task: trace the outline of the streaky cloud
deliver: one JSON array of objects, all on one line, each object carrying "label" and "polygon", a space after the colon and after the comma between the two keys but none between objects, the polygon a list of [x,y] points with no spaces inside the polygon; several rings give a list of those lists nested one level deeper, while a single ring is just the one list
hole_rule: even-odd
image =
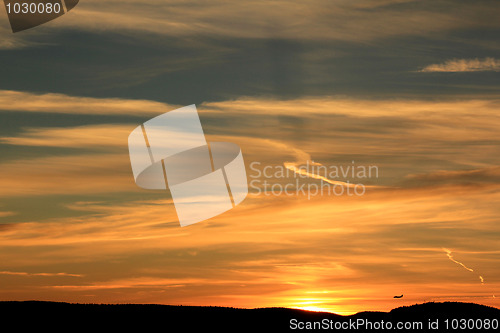
[{"label": "streaky cloud", "polygon": [[53,277],[57,276],[72,277],[82,277],[85,275],[78,274],[74,274],[61,272],[55,273],[34,273],[24,272],[4,271],[0,271],[0,275],[5,275],[26,276],[40,276]]},{"label": "streaky cloud", "polygon": [[97,115],[152,115],[164,113],[177,107],[154,101],[146,100],[123,99],[117,98],[101,98],[70,96],[65,94],[53,93],[35,94],[37,93],[8,90],[0,90],[0,111],[18,111],[48,113],[78,114]]},{"label": "streaky cloud", "polygon": [[500,60],[493,58],[489,57],[482,59],[456,59],[448,60],[443,63],[439,64],[432,64],[425,67],[420,72],[473,72],[492,71],[496,72],[500,71]]}]

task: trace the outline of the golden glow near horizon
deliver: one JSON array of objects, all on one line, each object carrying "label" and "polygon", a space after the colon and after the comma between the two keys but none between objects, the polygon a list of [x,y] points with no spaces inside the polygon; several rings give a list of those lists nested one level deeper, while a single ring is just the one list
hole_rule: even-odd
[{"label": "golden glow near horizon", "polygon": [[[383,120],[391,102],[309,100],[309,107],[318,108],[322,105],[338,105],[316,114],[305,112],[313,128],[318,127],[336,137],[320,136],[283,139],[285,129],[276,129],[274,136],[265,138],[268,128],[241,128],[238,136],[223,134],[211,137],[241,144],[246,162],[259,161],[264,166],[286,167],[286,162],[303,164],[310,158],[331,166],[342,160],[351,165],[350,152],[371,151],[375,153],[367,163],[379,166],[380,178],[361,179],[377,186],[368,187],[363,196],[301,193],[274,195],[260,182],[259,194],[255,190],[240,207],[208,221],[185,228],[179,228],[171,201],[160,192],[152,194],[134,187],[126,149],[126,135],[130,125],[91,125],[58,129],[36,128],[0,139],[5,144],[15,146],[88,148],[86,153],[11,159],[0,164],[2,196],[33,202],[49,195],[53,197],[75,196],[74,200],[46,210],[46,217],[27,217],[16,223],[3,224],[0,234],[2,295],[5,300],[38,299],[80,302],[147,303],[249,307],[279,306],[348,314],[366,310],[388,310],[394,307],[428,301],[452,300],[469,301],[498,306],[497,298],[493,297],[499,287],[496,242],[499,191],[497,158],[488,146],[481,151],[462,142],[496,133],[500,121],[489,103],[476,102],[475,121],[469,126],[455,127],[458,118],[469,118],[470,111],[460,103],[398,103],[408,110],[402,117],[420,129],[395,132],[389,123],[377,133],[370,132],[370,124],[354,133],[338,136],[335,126],[343,126],[342,121],[325,125],[323,117],[336,113],[338,119],[353,112],[361,119],[373,113]],[[249,109],[276,108],[275,115],[298,111],[292,105],[302,105],[305,101],[269,101],[256,99]],[[221,109],[232,107],[233,114],[246,116],[245,107],[238,108],[238,100],[200,107],[205,119],[218,119]],[[271,177],[275,185],[298,181],[313,184],[322,180],[292,172],[287,178]],[[431,105],[440,115],[435,114],[431,125],[424,116]],[[444,150],[448,151],[447,159],[439,165],[430,165]],[[1,212],[6,220],[24,213],[14,210]],[[258,179],[255,169],[247,168],[249,180]],[[459,267],[451,253],[470,266]],[[481,272],[482,283],[467,270]],[[473,161],[466,167],[455,168],[453,164]],[[60,209],[71,212],[66,216],[57,216]],[[462,138],[461,145],[454,142],[458,136]],[[392,298],[401,294],[406,295],[401,300]]]}]

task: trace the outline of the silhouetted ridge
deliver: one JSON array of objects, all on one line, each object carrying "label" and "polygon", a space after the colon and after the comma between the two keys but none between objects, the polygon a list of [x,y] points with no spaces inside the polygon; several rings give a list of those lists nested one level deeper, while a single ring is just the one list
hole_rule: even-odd
[{"label": "silhouetted ridge", "polygon": [[[310,322],[316,325],[350,324],[359,320],[372,323],[381,321],[394,323],[410,321],[421,322],[424,330],[431,320],[440,320],[440,328],[436,332],[447,331],[444,326],[444,319],[495,319],[500,321],[500,310],[492,307],[470,303],[447,302],[441,303],[427,303],[400,307],[388,312],[362,312],[349,316],[323,312],[313,312],[295,309],[281,308],[269,308],[243,309],[227,307],[219,307],[125,304],[77,304],[58,302],[27,301],[23,302],[0,302],[0,311],[5,328],[12,324],[15,329],[38,329],[46,328],[52,331],[69,331],[86,329],[99,332],[106,330],[137,330],[141,332],[157,331],[172,332],[189,332],[212,328],[217,332],[261,331],[272,332],[303,331],[296,326]],[[327,330],[339,332],[353,331],[352,327],[346,330],[338,327],[337,329],[329,328]],[[385,331],[385,329],[371,329],[356,329],[361,332]],[[407,330],[392,329],[392,331],[414,332],[423,332],[423,329]],[[465,332],[474,332],[479,330],[461,330]],[[494,329],[484,331],[494,332]]]}]

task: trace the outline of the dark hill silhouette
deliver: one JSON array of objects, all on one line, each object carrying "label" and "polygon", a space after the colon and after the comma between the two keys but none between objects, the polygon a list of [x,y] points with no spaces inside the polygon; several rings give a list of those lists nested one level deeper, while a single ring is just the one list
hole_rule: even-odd
[{"label": "dark hill silhouette", "polygon": [[[131,331],[148,332],[152,331],[167,332],[196,332],[214,327],[216,332],[274,332],[303,331],[299,325],[317,325],[333,325],[332,331],[356,331],[361,332],[386,331],[386,329],[375,329],[374,323],[384,321],[393,323],[392,331],[413,332],[422,332],[428,326],[429,320],[439,320],[439,327],[433,332],[447,332],[444,320],[448,319],[450,324],[452,319],[487,319],[500,321],[500,309],[471,303],[446,302],[442,303],[427,303],[400,307],[388,312],[362,312],[349,316],[343,316],[332,313],[303,311],[295,309],[279,308],[242,309],[223,307],[209,307],[129,304],[112,305],[104,304],[75,304],[56,302],[26,301],[25,302],[0,302],[0,316],[4,328],[14,324],[11,330],[44,329],[55,331],[92,330],[92,332],[111,331]],[[422,322],[423,329],[399,330],[394,328],[397,322]],[[335,329],[335,323],[345,325],[362,322],[372,322],[372,330],[364,324],[356,329]],[[465,329],[459,331],[468,332],[481,331]],[[493,332],[499,330],[491,329],[482,331]]]}]

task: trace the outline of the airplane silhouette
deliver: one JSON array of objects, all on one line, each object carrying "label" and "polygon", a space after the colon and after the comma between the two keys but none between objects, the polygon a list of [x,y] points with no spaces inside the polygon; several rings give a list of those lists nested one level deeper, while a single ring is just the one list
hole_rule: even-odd
[{"label": "airplane silhouette", "polygon": [[392,298],[402,298],[403,296],[403,294],[399,296],[395,296]]}]

